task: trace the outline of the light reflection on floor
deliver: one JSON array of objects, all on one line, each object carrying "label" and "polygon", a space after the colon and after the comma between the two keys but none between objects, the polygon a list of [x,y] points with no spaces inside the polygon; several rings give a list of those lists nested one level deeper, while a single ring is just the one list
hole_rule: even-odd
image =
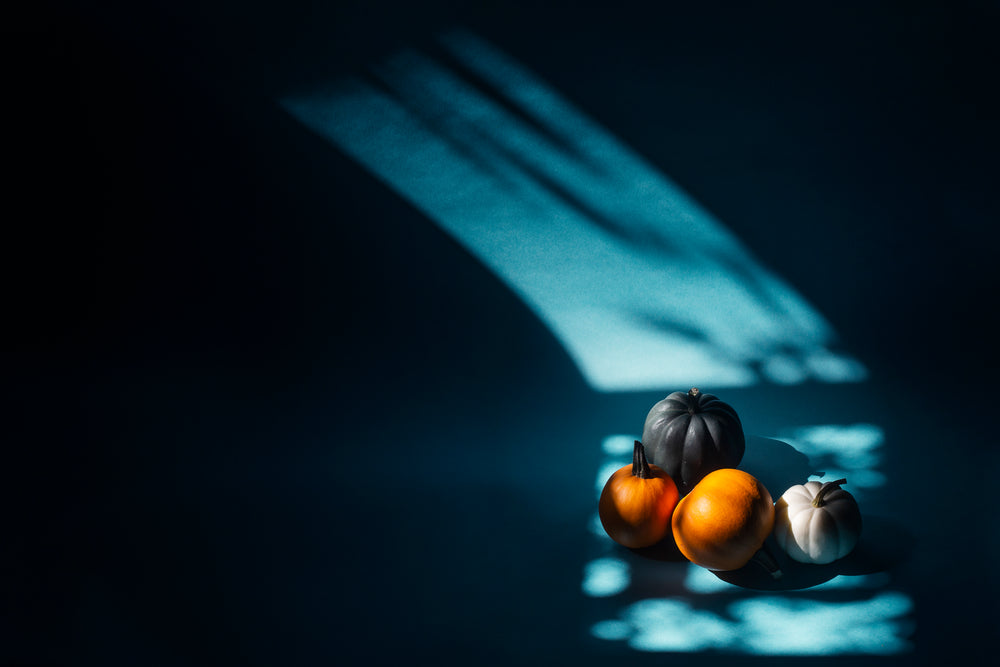
[{"label": "light reflection on floor", "polygon": [[[882,486],[886,483],[886,476],[877,469],[881,459],[881,450],[885,435],[880,427],[870,424],[854,424],[846,426],[828,425],[802,427],[785,430],[776,435],[777,439],[786,442],[808,457],[815,468],[824,472],[823,479],[847,478],[849,482],[852,494],[860,501],[864,501],[866,490]],[[810,478],[818,480],[822,478],[815,475]]]},{"label": "light reflection on floor", "polygon": [[905,637],[913,628],[905,616],[913,609],[908,597],[896,591],[884,591],[859,600],[831,602],[784,596],[763,596],[735,601],[719,612],[700,609],[689,599],[647,599],[632,604],[623,611],[620,619],[597,622],[590,630],[593,635],[601,639],[626,642],[634,649],[645,651],[683,652],[715,650],[767,655],[893,654],[912,649]]}]

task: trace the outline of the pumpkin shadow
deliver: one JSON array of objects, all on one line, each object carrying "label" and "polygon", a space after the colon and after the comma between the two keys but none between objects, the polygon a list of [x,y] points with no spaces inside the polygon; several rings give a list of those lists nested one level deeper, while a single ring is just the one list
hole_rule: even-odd
[{"label": "pumpkin shadow", "polygon": [[687,558],[682,554],[677,546],[672,534],[668,532],[667,536],[658,543],[651,546],[639,548],[630,548],[629,551],[642,558],[656,561],[667,562],[687,562]]},{"label": "pumpkin shadow", "polygon": [[770,591],[807,589],[823,584],[841,575],[856,576],[886,572],[907,559],[916,541],[914,536],[899,522],[880,516],[863,516],[863,530],[855,549],[842,559],[824,565],[801,563],[790,558],[777,544],[772,535],[765,541],[765,545],[780,567],[782,574],[781,578],[775,578],[754,560],[738,570],[713,572],[719,579],[744,588]]},{"label": "pumpkin shadow", "polygon": [[789,444],[776,439],[750,435],[747,439],[745,454],[738,467],[757,478],[768,490],[775,502],[783,492],[792,486],[803,483],[808,480],[810,475],[816,472],[810,465],[809,458]]}]

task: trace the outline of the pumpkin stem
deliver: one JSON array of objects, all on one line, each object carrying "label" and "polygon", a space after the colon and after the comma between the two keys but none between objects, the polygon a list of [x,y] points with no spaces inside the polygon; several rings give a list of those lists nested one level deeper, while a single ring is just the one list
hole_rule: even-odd
[{"label": "pumpkin stem", "polygon": [[750,560],[754,562],[765,569],[774,579],[778,579],[782,577],[783,573],[773,555],[765,542],[759,550],[754,553]]},{"label": "pumpkin stem", "polygon": [[633,455],[632,475],[644,479],[650,479],[653,475],[646,457],[644,447],[639,440],[635,440]]},{"label": "pumpkin stem", "polygon": [[841,479],[824,483],[811,502],[812,506],[818,508],[825,505],[825,495],[831,491],[840,488],[841,485],[846,483],[846,479]]},{"label": "pumpkin stem", "polygon": [[690,400],[688,402],[688,414],[693,415],[699,412],[698,403],[699,405],[700,390],[697,388],[691,388],[687,394]]}]

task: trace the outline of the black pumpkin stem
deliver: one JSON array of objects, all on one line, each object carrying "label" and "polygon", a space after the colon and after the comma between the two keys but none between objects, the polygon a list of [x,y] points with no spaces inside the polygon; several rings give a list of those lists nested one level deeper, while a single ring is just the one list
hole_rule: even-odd
[{"label": "black pumpkin stem", "polygon": [[688,400],[688,413],[691,415],[697,414],[700,410],[701,394],[699,388],[693,387],[687,392]]},{"label": "black pumpkin stem", "polygon": [[632,471],[631,475],[644,479],[648,479],[653,477],[645,452],[644,447],[639,440],[635,440],[634,445]]},{"label": "black pumpkin stem", "polygon": [[825,505],[825,495],[835,489],[846,483],[847,479],[841,479],[824,483],[818,491],[810,504],[814,507],[821,507]]}]

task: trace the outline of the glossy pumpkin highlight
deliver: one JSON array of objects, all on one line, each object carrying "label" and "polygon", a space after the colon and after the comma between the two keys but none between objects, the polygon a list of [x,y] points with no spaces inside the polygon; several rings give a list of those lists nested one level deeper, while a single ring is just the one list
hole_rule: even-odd
[{"label": "glossy pumpkin highlight", "polygon": [[672,516],[672,532],[679,550],[691,562],[712,570],[726,571],[739,569],[749,562],[762,547],[774,524],[774,506],[769,492],[755,477],[743,471],[729,468],[714,471],[708,474],[685,496],[680,500]]}]

